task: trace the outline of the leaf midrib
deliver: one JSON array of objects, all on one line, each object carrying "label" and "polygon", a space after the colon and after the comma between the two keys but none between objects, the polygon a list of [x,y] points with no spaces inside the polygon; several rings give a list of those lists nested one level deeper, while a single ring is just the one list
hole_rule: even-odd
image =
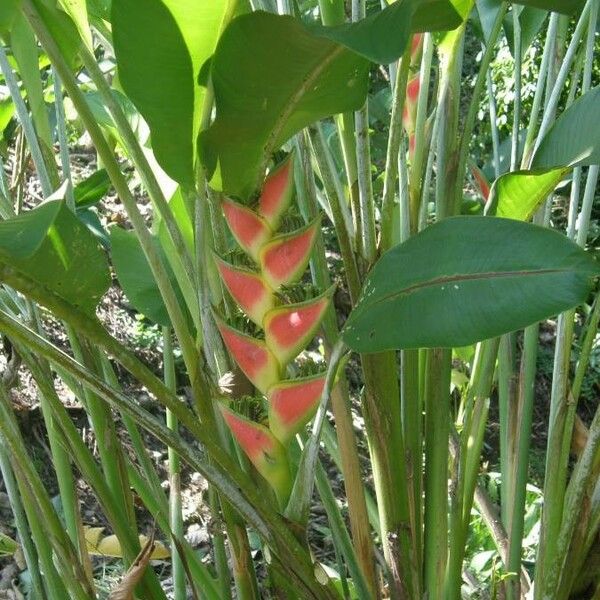
[{"label": "leaf midrib", "polygon": [[451,276],[442,276],[422,282],[414,284],[399,291],[390,293],[366,305],[370,307],[380,304],[397,297],[409,295],[417,291],[446,283],[451,284],[453,283],[486,279],[498,279],[506,277],[523,276],[535,276],[559,273],[567,273],[573,271],[569,269],[564,268],[562,269],[542,269],[530,270],[508,271],[495,271],[479,273],[453,275]]},{"label": "leaf midrib", "polygon": [[293,113],[297,105],[305,94],[307,90],[314,82],[342,52],[348,49],[344,46],[336,43],[337,47],[316,64],[316,66],[300,86],[295,93],[293,93],[285,104],[286,108],[280,113],[276,120],[263,148],[263,156],[260,167],[259,173],[264,173],[266,169],[274,142],[278,138],[286,123]]}]

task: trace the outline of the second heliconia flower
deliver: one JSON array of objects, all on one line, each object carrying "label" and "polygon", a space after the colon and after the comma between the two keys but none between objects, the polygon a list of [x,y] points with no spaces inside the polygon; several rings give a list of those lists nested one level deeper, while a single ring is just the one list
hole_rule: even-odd
[{"label": "second heliconia flower", "polygon": [[310,342],[315,335],[331,302],[333,288],[315,298],[301,303],[284,303],[277,293],[281,288],[298,282],[306,270],[320,222],[320,217],[303,227],[291,232],[279,233],[284,214],[291,204],[293,189],[293,154],[271,171],[264,182],[257,206],[253,209],[229,199],[222,201],[223,213],[234,238],[256,265],[255,270],[232,265],[219,257],[214,258],[224,286],[247,317],[264,330],[264,339],[255,338],[235,329],[218,317],[217,324],[229,353],[254,386],[266,397],[269,420],[268,425],[254,423],[222,405],[221,410],[234,437],[258,471],[270,483],[283,509],[291,488],[292,481],[286,452],[280,452],[314,415],[324,386],[325,375],[288,380],[285,375],[287,366]]}]

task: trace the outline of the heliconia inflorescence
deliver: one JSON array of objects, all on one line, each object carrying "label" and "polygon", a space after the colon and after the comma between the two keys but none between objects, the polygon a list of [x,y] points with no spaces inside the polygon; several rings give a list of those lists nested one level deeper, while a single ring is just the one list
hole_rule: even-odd
[{"label": "heliconia inflorescence", "polygon": [[423,34],[415,34],[412,39],[410,59],[411,76],[409,78],[407,84],[405,103],[402,118],[403,125],[408,137],[409,145],[409,157],[412,159],[415,147],[415,135],[416,119],[418,100],[420,85],[420,72],[418,71],[419,61],[421,56],[423,43]]},{"label": "heliconia inflorescence", "polygon": [[282,287],[296,283],[305,272],[320,223],[320,218],[291,233],[278,233],[283,215],[291,203],[293,187],[293,155],[270,172],[265,181],[255,211],[228,198],[222,202],[223,214],[236,241],[257,266],[256,270],[235,266],[216,256],[216,265],[224,285],[233,299],[252,322],[264,330],[264,339],[257,339],[232,327],[217,316],[217,325],[229,353],[254,386],[266,397],[268,409],[268,425],[256,423],[221,404],[224,419],[236,440],[257,470],[270,483],[282,507],[287,502],[292,483],[286,448],[295,435],[315,414],[325,383],[325,374],[295,379],[285,379],[286,367],[307,345],[315,335],[331,300],[332,289],[311,300],[298,303],[284,303],[277,293]]}]

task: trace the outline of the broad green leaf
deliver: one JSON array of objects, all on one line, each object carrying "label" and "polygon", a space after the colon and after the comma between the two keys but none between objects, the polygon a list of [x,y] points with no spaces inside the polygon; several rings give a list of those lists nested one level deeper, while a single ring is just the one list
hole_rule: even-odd
[{"label": "broad green leaf", "polygon": [[361,297],[350,315],[342,333],[343,340],[353,349],[360,352],[377,352],[390,349],[425,347],[455,347],[494,337],[523,327],[575,306],[585,299],[594,277],[600,275],[600,265],[581,248],[558,232],[519,221],[492,217],[452,217],[433,225],[388,252],[381,258],[367,278]]},{"label": "broad green leaf", "polygon": [[21,0],[3,0],[0,3],[0,35],[2,35],[11,30],[12,24],[18,13],[18,8]]},{"label": "broad green leaf", "polygon": [[82,41],[76,26],[70,16],[58,7],[56,0],[31,0],[37,9],[41,19],[49,30],[60,49],[63,57],[71,66],[74,70],[80,63],[79,51],[81,47]]},{"label": "broad green leaf", "polygon": [[583,165],[600,164],[600,100],[600,86],[592,89],[578,99],[567,109],[561,114],[544,137],[533,158],[532,166],[539,168],[550,168]]},{"label": "broad green leaf", "polygon": [[220,33],[236,7],[236,0],[113,0],[112,7],[113,38],[121,84],[150,127],[153,149],[159,164],[172,179],[188,187],[193,187],[197,140],[206,92],[206,75],[207,61],[214,52]]},{"label": "broad green leaf", "polygon": [[212,72],[217,114],[214,124],[200,135],[202,159],[210,174],[212,187],[239,196],[248,196],[254,192],[265,173],[272,152],[299,130],[318,119],[334,114],[358,109],[366,99],[369,62],[342,45],[311,33],[293,17],[257,12],[235,18],[223,34],[213,59]]},{"label": "broad green leaf", "polygon": [[66,206],[65,201],[48,201],[35,209],[23,213],[16,217],[0,222],[0,261],[14,268],[29,278],[45,286],[75,306],[89,313],[93,313],[97,304],[110,285],[110,277],[106,257],[94,237],[88,230]]},{"label": "broad green leaf", "polygon": [[100,169],[76,185],[74,189],[74,196],[76,205],[78,209],[85,208],[93,205],[100,201],[109,191],[111,184],[109,176],[105,169]]},{"label": "broad green leaf", "polygon": [[462,22],[462,18],[450,0],[421,0],[416,3],[416,8],[413,15],[411,28],[413,32],[449,31],[459,26]]},{"label": "broad green leaf", "polygon": [[541,9],[548,11],[552,11],[568,15],[580,12],[584,6],[585,0],[520,0],[518,3],[523,5]]},{"label": "broad green leaf", "polygon": [[169,325],[170,321],[167,311],[149,265],[134,231],[125,230],[119,227],[112,227],[110,231],[111,257],[120,285],[128,299],[137,311],[156,323],[163,325]]},{"label": "broad green leaf", "polygon": [[555,169],[532,171],[519,171],[508,173],[498,178],[491,187],[490,198],[491,214],[502,217],[526,221],[530,219],[540,205],[557,186],[570,169],[559,168]]},{"label": "broad green leaf", "polygon": [[[449,0],[429,0],[425,3],[412,0],[398,0],[383,10],[375,13],[358,22],[329,27],[318,25],[309,26],[310,31],[343,45],[373,62],[387,64],[397,60],[403,53],[412,32],[453,29],[461,25],[462,19]],[[417,18],[413,24],[413,15]]]}]

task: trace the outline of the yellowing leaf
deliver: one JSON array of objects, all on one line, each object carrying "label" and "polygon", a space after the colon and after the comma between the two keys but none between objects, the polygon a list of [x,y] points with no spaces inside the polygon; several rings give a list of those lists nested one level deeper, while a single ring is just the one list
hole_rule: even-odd
[{"label": "yellowing leaf", "polygon": [[[122,547],[116,535],[103,536],[104,528],[100,527],[92,527],[84,526],[84,535],[88,553],[99,556],[112,557],[123,557]],[[154,546],[149,559],[154,560],[165,559],[170,557],[170,552],[168,548],[160,542],[154,542]],[[142,547],[147,545],[149,538],[144,535],[140,535],[139,540]]]}]

